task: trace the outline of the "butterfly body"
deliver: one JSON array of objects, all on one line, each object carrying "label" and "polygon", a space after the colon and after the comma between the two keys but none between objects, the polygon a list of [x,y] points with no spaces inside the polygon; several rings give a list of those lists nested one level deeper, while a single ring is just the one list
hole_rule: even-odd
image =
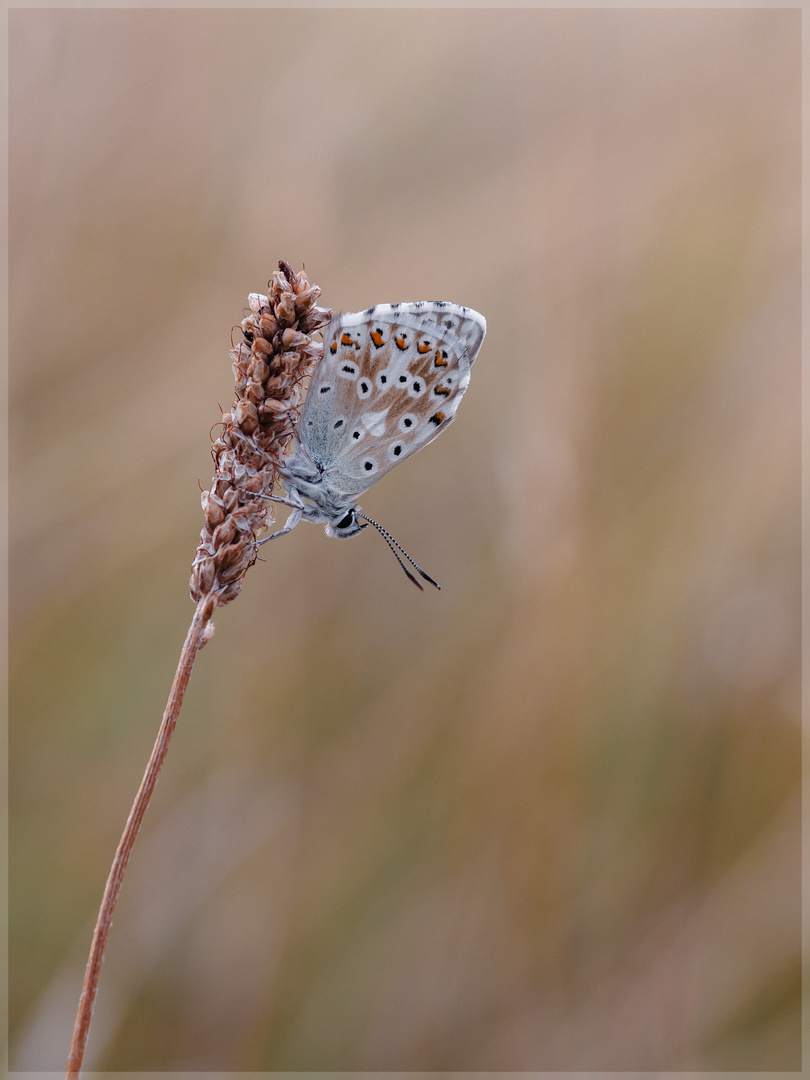
[{"label": "butterfly body", "polygon": [[483,316],[469,308],[443,301],[378,305],[358,313],[335,315],[324,335],[324,354],[314,371],[297,426],[295,450],[284,462],[279,476],[294,509],[285,532],[303,519],[324,524],[328,535],[343,538],[355,535],[366,526],[359,524],[356,500],[387,471],[432,441],[453,421],[459,403],[469,383],[470,371],[487,329]]}]

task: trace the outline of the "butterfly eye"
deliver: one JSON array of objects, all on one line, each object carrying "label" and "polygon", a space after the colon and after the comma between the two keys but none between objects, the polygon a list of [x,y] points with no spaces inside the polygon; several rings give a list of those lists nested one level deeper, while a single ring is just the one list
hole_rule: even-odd
[{"label": "butterfly eye", "polygon": [[352,526],[355,522],[354,515],[354,511],[350,511],[336,524],[335,528],[340,529],[346,529]]},{"label": "butterfly eye", "polygon": [[398,424],[399,430],[405,434],[415,426],[417,419],[415,415],[411,414],[407,414],[400,417]]}]

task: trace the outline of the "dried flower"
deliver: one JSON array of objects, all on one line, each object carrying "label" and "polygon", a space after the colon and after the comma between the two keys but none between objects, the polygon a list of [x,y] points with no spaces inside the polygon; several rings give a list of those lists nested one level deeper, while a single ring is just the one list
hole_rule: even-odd
[{"label": "dried flower", "polygon": [[315,306],[321,289],[310,285],[303,271],[296,275],[288,264],[282,261],[269,286],[269,296],[250,295],[251,314],[241,323],[245,341],[231,351],[237,396],[230,412],[222,417],[222,432],[211,447],[216,467],[211,489],[202,494],[204,524],[192,569],[190,592],[197,605],[182,651],[158,735],[113,860],[93,934],[68,1059],[67,1080],[79,1080],[103,958],[112,923],[112,916],[134,842],[153,792],[178,719],[196,655],[213,634],[214,624],[209,621],[214,609],[231,601],[240,593],[243,575],[256,558],[256,535],[272,517],[269,501],[254,496],[272,494],[280,462],[291,437],[298,412],[301,383],[323,351],[310,335],[328,323],[332,312]]},{"label": "dried flower", "polygon": [[277,470],[294,430],[300,404],[301,384],[322,352],[322,346],[310,337],[330,321],[331,311],[315,306],[321,290],[309,283],[304,270],[297,274],[282,260],[270,283],[268,296],[252,293],[249,298],[251,313],[240,325],[246,339],[231,351],[237,400],[222,418],[222,432],[211,446],[216,469],[210,490],[202,492],[204,523],[192,568],[190,595],[197,602],[207,597],[206,618],[239,595],[243,576],[256,559],[256,535],[273,519],[272,504],[250,494],[271,494],[277,478]]}]

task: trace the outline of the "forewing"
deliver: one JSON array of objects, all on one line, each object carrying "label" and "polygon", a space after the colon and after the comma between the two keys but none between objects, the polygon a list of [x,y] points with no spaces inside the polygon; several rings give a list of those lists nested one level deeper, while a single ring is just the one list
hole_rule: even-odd
[{"label": "forewing", "polygon": [[451,423],[468,384],[471,366],[480,348],[487,327],[484,318],[473,310],[442,301],[377,306],[360,313],[335,316],[324,338],[324,356],[314,372],[299,424],[299,438],[317,465],[323,468],[324,481],[333,493],[355,499],[394,466],[428,444]]}]

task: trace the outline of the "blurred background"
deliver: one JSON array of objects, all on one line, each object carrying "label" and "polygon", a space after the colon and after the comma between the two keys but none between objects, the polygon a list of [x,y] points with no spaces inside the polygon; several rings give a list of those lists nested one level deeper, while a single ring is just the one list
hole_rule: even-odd
[{"label": "blurred background", "polygon": [[418,594],[372,529],[342,545],[307,524],[265,551],[198,660],[177,733],[117,906],[85,1065],[105,1070],[524,1071],[794,1070],[800,1068],[800,604],[800,11],[562,11],[211,11],[17,10],[10,13],[12,450],[11,1067],[62,1069],[103,882],[155,735],[193,607],[186,588],[211,472],[209,430],[231,403],[230,330],[282,258],[306,270],[335,310],[436,297],[480,309],[490,326],[457,422],[446,435],[382,481],[361,502],[444,587]]}]

